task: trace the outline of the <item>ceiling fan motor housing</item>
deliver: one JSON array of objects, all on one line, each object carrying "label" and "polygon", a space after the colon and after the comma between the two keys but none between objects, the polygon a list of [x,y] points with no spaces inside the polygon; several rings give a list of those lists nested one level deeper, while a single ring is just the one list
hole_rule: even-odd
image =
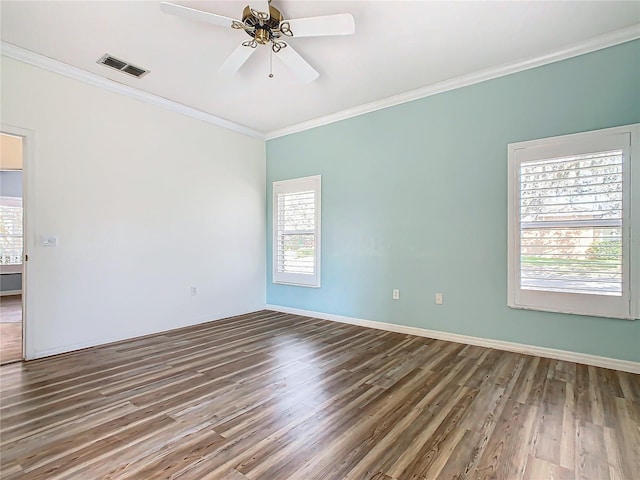
[{"label": "ceiling fan motor housing", "polygon": [[253,15],[250,5],[245,7],[243,13],[242,20],[244,24],[255,28],[255,31],[245,30],[248,35],[255,38],[256,42],[263,45],[268,43],[273,37],[272,29],[278,29],[283,19],[281,12],[273,6],[269,5],[269,10],[270,18],[265,21],[261,21]]}]

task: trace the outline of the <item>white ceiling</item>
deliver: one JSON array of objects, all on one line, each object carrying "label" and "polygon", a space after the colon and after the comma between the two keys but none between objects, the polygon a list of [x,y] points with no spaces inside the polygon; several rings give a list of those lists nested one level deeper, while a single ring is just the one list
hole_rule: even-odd
[{"label": "white ceiling", "polygon": [[[248,38],[244,32],[195,22],[161,13],[158,1],[1,1],[0,8],[3,41],[113,80],[231,121],[262,133],[267,134],[321,117],[472,73],[552,53],[616,30],[637,26],[640,21],[640,1],[505,1],[442,2],[420,1],[345,1],[272,0],[287,19],[349,12],[355,17],[356,33],[352,36],[290,39],[290,43],[321,75],[314,83],[300,84],[278,60],[274,58],[274,79],[268,79],[269,50],[265,47],[255,53],[232,80],[221,78],[216,70],[240,42]],[[239,19],[246,0],[218,1],[171,0],[176,3]],[[97,64],[97,59],[107,53],[152,71],[147,76],[137,79]]]}]

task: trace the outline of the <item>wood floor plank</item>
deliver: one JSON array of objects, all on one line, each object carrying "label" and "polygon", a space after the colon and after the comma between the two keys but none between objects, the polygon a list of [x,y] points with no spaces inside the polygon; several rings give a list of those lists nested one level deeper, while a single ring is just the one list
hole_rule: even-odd
[{"label": "wood floor plank", "polygon": [[[285,469],[292,469],[295,473],[291,472],[287,475],[292,478],[305,478],[309,471],[316,473],[326,466],[326,461],[330,460],[334,464],[337,455],[344,454],[353,450],[352,439],[365,431],[376,430],[373,426],[387,419],[390,420],[401,415],[397,410],[408,410],[421,397],[425,385],[429,385],[429,372],[419,369],[415,369],[390,388],[385,390],[375,384],[365,383],[380,392],[371,401],[361,404],[356,416],[342,417],[339,414],[333,417],[336,421],[331,424],[327,418],[327,427],[323,432],[322,437],[316,439],[301,437],[300,444],[294,444],[287,446],[292,453],[284,461],[274,465],[270,473],[281,475]],[[299,465],[291,461],[292,457],[307,456],[309,450],[335,451],[335,455],[318,456],[312,461],[301,462],[305,467],[299,471]],[[348,420],[354,423],[352,427]],[[392,420],[387,424],[393,424]]]},{"label": "wood floor plank", "polygon": [[[432,433],[426,436],[425,441],[416,453],[407,455],[410,462],[398,476],[398,478],[436,478],[447,463],[452,452],[456,447],[464,435],[465,431],[456,427],[460,419],[477,394],[477,390],[471,390],[463,388],[463,394]],[[419,444],[421,440],[417,439],[415,443]]]},{"label": "wood floor plank", "polygon": [[609,473],[612,480],[615,480],[623,478],[632,478],[633,472],[628,469],[633,468],[630,462],[625,459],[623,455],[623,449],[621,449],[613,429],[604,427],[606,428],[603,429],[605,446],[609,469]]},{"label": "wood floor plank", "polygon": [[575,398],[574,387],[572,383],[565,383],[565,395],[562,418],[562,428],[560,447],[560,465],[572,471],[574,467],[575,451],[575,430],[576,426],[575,407]]},{"label": "wood floor plank", "polygon": [[[399,455],[414,444],[414,437],[424,430],[425,422],[435,428],[433,417],[440,412],[439,406],[444,399],[449,398],[453,392],[457,392],[461,395],[470,390],[465,387],[460,387],[475,371],[472,365],[477,365],[474,359],[461,357],[465,359],[459,362],[453,369],[444,369],[439,372],[434,372],[427,378],[425,386],[427,390],[421,397],[414,400],[415,405],[409,411],[396,421],[377,427],[377,432],[380,438],[367,437],[367,441],[374,440],[371,445],[363,445],[367,455],[363,456],[347,473],[346,478],[362,478],[378,470],[388,474],[393,465],[400,469],[397,463],[400,459]],[[410,457],[404,457],[403,462],[407,461]],[[422,445],[414,445],[419,449]]]},{"label": "wood floor plank", "polygon": [[0,324],[0,365],[8,363],[22,360],[22,349],[23,345],[22,328],[22,323],[10,322],[1,321]]},{"label": "wood floor plank", "polygon": [[[640,411],[639,404],[630,400],[626,399],[616,399],[615,404],[617,412],[617,421],[613,430],[620,450],[619,454],[624,461],[624,471],[636,475],[640,470]],[[611,452],[610,457],[616,454]]]},{"label": "wood floor plank", "polygon": [[520,403],[527,403],[533,384],[533,383],[541,357],[526,356],[522,359],[523,361],[522,374],[517,379],[512,392],[511,398]]},{"label": "wood floor plank", "polygon": [[[150,463],[162,459],[162,450],[166,445],[178,443],[189,437],[196,439],[207,436],[212,428],[211,422],[194,423],[188,422],[175,421],[168,423],[155,431],[152,438],[141,435],[134,438],[130,438],[126,448],[120,449],[105,450],[103,454],[87,460],[79,469],[61,475],[62,479],[86,478],[117,479],[130,478],[134,472],[144,468]],[[219,440],[217,435],[212,434],[215,440]],[[199,452],[198,459],[203,452]]]},{"label": "wood floor plank", "polygon": [[538,421],[537,431],[534,438],[535,457],[553,464],[561,465],[561,447],[563,438],[562,434],[565,402],[566,398],[566,383],[548,377],[544,390]]},{"label": "wood floor plank", "polygon": [[302,468],[298,466],[291,478],[298,478],[303,479],[313,473],[335,476],[340,479],[347,474],[354,463],[361,462],[365,464],[377,460],[376,449],[386,443],[398,441],[398,436],[391,430],[402,420],[407,421],[412,412],[423,411],[418,403],[423,402],[428,391],[432,396],[439,392],[435,389],[441,376],[421,369],[416,369],[391,388],[387,390],[384,396],[378,396],[377,401],[368,405],[363,411],[364,417],[354,428],[337,433],[324,448],[328,455],[318,456],[312,460],[305,462]]},{"label": "wood floor plank", "polygon": [[623,398],[625,398],[635,403],[640,403],[640,382],[638,382],[638,376],[630,373],[618,371],[616,373],[618,380],[620,386],[623,394]]},{"label": "wood floor plank", "polygon": [[[466,387],[459,387],[452,391],[445,392],[448,398],[446,406],[438,404],[429,405],[426,418],[422,418],[422,427],[410,432],[412,440],[407,448],[399,454],[391,466],[384,472],[390,476],[398,478],[405,475],[407,469],[426,468],[431,467],[433,448],[430,442],[444,441],[451,432],[448,428],[447,418],[452,424],[457,424],[460,412],[459,403],[466,405],[470,402],[476,393],[470,394]],[[415,467],[411,464],[422,454],[424,459]],[[414,418],[413,426],[417,424]]]},{"label": "wood floor plank", "polygon": [[129,402],[112,405],[95,411],[90,414],[72,421],[66,422],[61,425],[54,425],[35,434],[12,441],[2,448],[2,460],[11,461],[15,460],[26,452],[31,451],[35,452],[46,451],[47,458],[51,458],[53,453],[52,449],[58,444],[67,440],[78,434],[99,427],[100,425],[107,424],[131,413],[139,410]]},{"label": "wood floor plank", "polygon": [[640,376],[572,363],[378,330],[265,310],[35,361],[0,367],[0,475],[3,480],[145,480],[174,478],[184,480],[333,480],[478,479],[539,480],[554,479],[635,480],[640,469]]},{"label": "wood floor plank", "polygon": [[601,426],[605,425],[605,415],[603,401],[603,396],[599,387],[598,382],[597,368],[592,366],[588,366],[589,381],[588,392],[591,411],[591,422],[597,425]]},{"label": "wood floor plank", "polygon": [[533,431],[538,408],[508,400],[475,470],[474,478],[483,479],[495,478],[500,479],[519,479],[523,477],[529,451],[531,447]]},{"label": "wood floor plank", "polygon": [[604,439],[603,427],[594,423],[582,421],[577,421],[576,437],[575,471],[577,478],[609,480],[610,478],[609,467]]},{"label": "wood floor plank", "polygon": [[[527,462],[526,469],[523,480],[576,480],[576,478],[573,471],[562,467],[539,459],[534,457],[530,457]],[[592,477],[579,477],[587,480]],[[592,478],[599,479],[599,477],[594,477]]]},{"label": "wood floor plank", "polygon": [[0,297],[0,365],[22,360],[23,356],[23,335],[22,312],[22,295],[9,295]]}]

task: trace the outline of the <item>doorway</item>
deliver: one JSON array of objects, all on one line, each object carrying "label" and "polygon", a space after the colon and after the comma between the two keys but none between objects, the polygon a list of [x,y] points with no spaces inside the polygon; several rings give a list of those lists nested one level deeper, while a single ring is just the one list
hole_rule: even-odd
[{"label": "doorway", "polygon": [[23,265],[24,249],[23,180],[24,154],[23,137],[1,132],[0,137],[0,364],[24,360],[23,341],[24,327],[23,302],[24,288],[24,270]]}]

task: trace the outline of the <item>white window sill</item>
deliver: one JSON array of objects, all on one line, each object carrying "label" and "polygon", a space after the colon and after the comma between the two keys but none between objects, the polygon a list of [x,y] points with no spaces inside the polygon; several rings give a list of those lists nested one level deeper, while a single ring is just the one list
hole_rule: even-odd
[{"label": "white window sill", "polygon": [[584,311],[563,309],[543,306],[530,306],[508,303],[509,308],[515,309],[537,311],[555,313],[575,315],[617,319],[634,321],[635,320],[640,320],[632,315],[621,315],[600,313]]},{"label": "white window sill", "polygon": [[273,280],[274,285],[275,284],[292,286],[296,286],[312,288],[320,288],[320,284],[309,284],[292,282],[280,281]]}]

